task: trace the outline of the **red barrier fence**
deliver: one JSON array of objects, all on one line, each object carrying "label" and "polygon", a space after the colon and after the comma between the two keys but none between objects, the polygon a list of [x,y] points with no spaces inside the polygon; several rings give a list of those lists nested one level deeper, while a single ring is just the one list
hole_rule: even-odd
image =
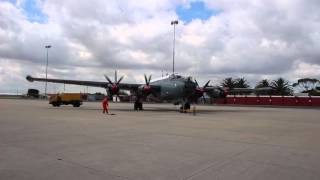
[{"label": "red barrier fence", "polygon": [[303,96],[299,97],[293,96],[228,96],[224,99],[216,99],[213,103],[220,104],[227,104],[248,105],[266,105],[285,106],[320,106],[320,97],[318,96]]}]

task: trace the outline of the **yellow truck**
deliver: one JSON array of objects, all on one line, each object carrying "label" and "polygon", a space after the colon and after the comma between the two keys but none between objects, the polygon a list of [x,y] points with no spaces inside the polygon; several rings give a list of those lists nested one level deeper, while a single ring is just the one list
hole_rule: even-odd
[{"label": "yellow truck", "polygon": [[55,107],[59,107],[61,105],[67,105],[71,104],[75,107],[80,107],[81,104],[82,106],[82,97],[80,93],[60,93],[62,94],[58,94],[50,96],[49,100],[49,104],[50,104]]}]

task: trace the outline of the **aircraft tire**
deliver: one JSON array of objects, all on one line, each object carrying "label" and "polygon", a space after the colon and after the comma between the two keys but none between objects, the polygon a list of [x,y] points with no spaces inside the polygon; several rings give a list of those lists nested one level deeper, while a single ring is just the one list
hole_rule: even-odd
[{"label": "aircraft tire", "polygon": [[186,110],[190,110],[191,106],[190,107],[190,103],[185,103],[184,106],[185,111]]},{"label": "aircraft tire", "polygon": [[135,102],[134,105],[134,110],[143,110],[143,104],[140,102]]},{"label": "aircraft tire", "polygon": [[183,113],[184,109],[183,111],[183,106],[180,106],[180,111],[178,112]]},{"label": "aircraft tire", "polygon": [[138,110],[138,102],[135,102],[134,105],[134,110]]},{"label": "aircraft tire", "polygon": [[186,103],[182,105],[181,105],[180,109],[180,113],[186,113],[189,109],[190,111],[191,105],[190,107],[190,103]]}]

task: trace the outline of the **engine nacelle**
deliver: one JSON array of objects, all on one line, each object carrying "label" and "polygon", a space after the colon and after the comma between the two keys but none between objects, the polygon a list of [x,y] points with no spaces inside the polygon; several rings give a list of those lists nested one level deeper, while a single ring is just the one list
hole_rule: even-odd
[{"label": "engine nacelle", "polygon": [[195,93],[197,97],[198,98],[203,96],[205,91],[203,88],[196,88],[195,91]]},{"label": "engine nacelle", "polygon": [[113,95],[114,94],[118,94],[119,90],[119,86],[115,84],[113,84],[110,89]]},{"label": "engine nacelle", "polygon": [[110,84],[112,85],[108,85],[106,88],[106,92],[107,90],[108,96],[112,97],[110,96],[117,95],[118,94],[120,89],[118,85],[116,84]]},{"label": "engine nacelle", "polygon": [[149,85],[143,85],[139,87],[138,90],[139,95],[147,96],[147,95],[151,94],[152,90],[151,86]]}]

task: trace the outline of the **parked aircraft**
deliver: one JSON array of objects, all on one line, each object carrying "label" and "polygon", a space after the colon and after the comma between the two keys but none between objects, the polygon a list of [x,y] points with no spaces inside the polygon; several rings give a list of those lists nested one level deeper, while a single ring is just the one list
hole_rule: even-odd
[{"label": "parked aircraft", "polygon": [[174,103],[175,105],[182,104],[180,109],[185,110],[190,109],[190,104],[197,102],[198,99],[204,96],[204,93],[213,98],[225,98],[227,94],[226,90],[220,87],[216,86],[209,86],[210,80],[204,86],[200,87],[197,82],[190,77],[182,76],[178,74],[172,74],[155,80],[151,80],[151,74],[148,78],[145,74],[144,76],[145,80],[145,84],[121,83],[123,76],[118,79],[117,76],[117,72],[115,72],[115,78],[113,82],[109,77],[105,75],[107,82],[87,81],[76,80],[54,79],[36,78],[28,75],[26,78],[29,82],[38,81],[68,84],[81,85],[97,87],[105,88],[109,96],[119,95],[119,90],[129,90],[137,97],[134,103],[134,110],[143,110],[143,106],[142,101],[148,96],[153,96],[153,98],[156,98],[161,101],[165,101]]}]

